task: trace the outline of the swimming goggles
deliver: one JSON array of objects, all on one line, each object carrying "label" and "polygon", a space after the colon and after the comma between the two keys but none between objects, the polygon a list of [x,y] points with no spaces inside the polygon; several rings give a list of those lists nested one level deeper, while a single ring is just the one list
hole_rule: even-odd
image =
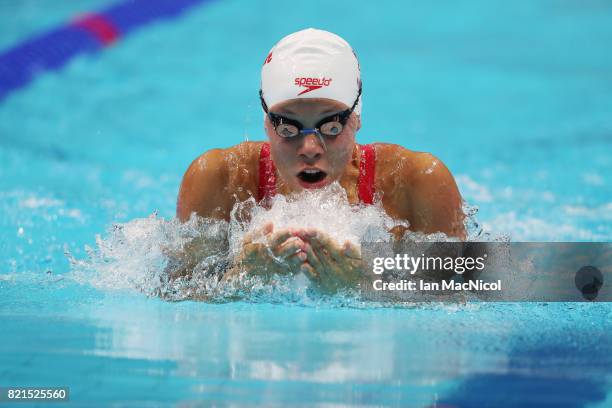
[{"label": "swimming goggles", "polygon": [[306,128],[298,121],[284,117],[275,113],[269,112],[268,107],[264,99],[262,89],[259,93],[262,106],[264,111],[267,115],[274,127],[277,134],[283,138],[293,138],[301,135],[314,134],[320,137],[322,135],[331,138],[335,138],[341,133],[351,114],[357,106],[362,90],[361,85],[356,98],[351,108],[347,109],[343,111],[329,116],[319,121],[314,128]]}]

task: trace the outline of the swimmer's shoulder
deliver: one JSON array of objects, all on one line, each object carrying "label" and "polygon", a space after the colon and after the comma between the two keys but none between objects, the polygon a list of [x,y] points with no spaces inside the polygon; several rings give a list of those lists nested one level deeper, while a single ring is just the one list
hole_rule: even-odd
[{"label": "swimmer's shoulder", "polygon": [[247,142],[242,142],[234,146],[224,149],[228,164],[234,168],[239,167],[243,170],[253,167],[257,169],[261,148],[264,142],[257,142],[245,141]]},{"label": "swimmer's shoulder", "polygon": [[409,220],[412,229],[427,233],[440,232],[463,239],[465,235],[463,223],[462,199],[453,176],[444,163],[431,153],[414,151],[410,150],[398,145],[388,144],[377,144],[376,148],[377,160],[377,180],[383,193],[383,201],[391,210],[392,216]]},{"label": "swimmer's shoulder", "polygon": [[375,143],[376,155],[377,180],[380,176],[381,181],[387,179],[395,185],[400,184],[409,185],[423,181],[430,180],[439,177],[444,178],[450,176],[450,173],[442,161],[430,153],[411,150],[400,145],[387,143]]},{"label": "swimmer's shoulder", "polygon": [[202,217],[212,217],[220,219],[224,218],[224,213],[223,209],[226,205],[223,192],[228,178],[227,166],[225,164],[225,149],[211,149],[199,156],[191,162],[184,175],[180,187],[177,202],[176,216],[182,221],[188,220],[193,212]]},{"label": "swimmer's shoulder", "polygon": [[262,142],[244,142],[231,147],[211,149],[198,156],[190,165],[185,173],[180,188],[177,205],[177,216],[182,220],[186,220],[193,212],[204,217],[212,217],[222,219],[229,219],[229,213],[237,199],[243,201],[249,198],[256,191],[257,175],[257,166]]}]

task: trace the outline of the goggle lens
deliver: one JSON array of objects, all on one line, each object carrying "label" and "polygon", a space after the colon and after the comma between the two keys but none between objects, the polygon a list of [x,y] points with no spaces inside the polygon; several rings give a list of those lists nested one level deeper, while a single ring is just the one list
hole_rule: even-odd
[{"label": "goggle lens", "polygon": [[284,138],[288,138],[295,137],[299,135],[300,131],[297,126],[289,124],[280,123],[280,124],[276,126],[276,133],[280,136]]},{"label": "goggle lens", "polygon": [[338,121],[331,121],[323,124],[319,127],[319,129],[320,133],[326,136],[333,137],[337,136],[341,133],[343,129],[343,124]]}]

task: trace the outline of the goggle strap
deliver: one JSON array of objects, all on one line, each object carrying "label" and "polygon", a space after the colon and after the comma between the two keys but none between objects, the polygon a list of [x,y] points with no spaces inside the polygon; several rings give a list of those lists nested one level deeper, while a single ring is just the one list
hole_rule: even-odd
[{"label": "goggle strap", "polygon": [[[357,96],[353,105],[350,109],[351,114],[352,113],[356,107],[359,101],[362,91],[362,87],[361,82],[360,84]],[[261,90],[260,93],[261,95]]]},{"label": "goggle strap", "polygon": [[268,107],[263,97],[263,93],[262,89],[260,89],[259,94],[262,107],[265,113],[268,114]]}]

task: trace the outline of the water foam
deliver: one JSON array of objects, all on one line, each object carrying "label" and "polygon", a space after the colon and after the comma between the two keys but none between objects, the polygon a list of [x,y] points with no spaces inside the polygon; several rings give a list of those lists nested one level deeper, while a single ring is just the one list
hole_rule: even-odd
[{"label": "water foam", "polygon": [[[220,278],[241,249],[244,236],[271,222],[275,229],[298,227],[319,229],[340,243],[348,241],[357,245],[361,242],[389,242],[393,238],[389,230],[395,226],[409,227],[406,222],[394,220],[386,214],[380,203],[373,205],[351,205],[343,188],[336,183],[323,189],[312,190],[289,196],[278,195],[272,200],[270,208],[264,208],[251,199],[238,205],[233,209],[229,223],[221,220],[206,219],[193,215],[187,222],[181,223],[176,219],[166,220],[154,214],[149,217],[113,225],[104,236],[96,236],[96,248],[86,247],[87,259],[78,260],[68,254],[72,267],[71,276],[79,282],[92,285],[103,290],[138,290],[150,296],[160,296],[169,300],[193,299],[220,302],[242,299],[251,301],[299,303],[313,305],[321,302],[359,307],[362,303],[358,292],[349,290],[332,296],[324,296],[317,293],[304,275],[275,275],[265,282],[260,277],[243,274],[239,280],[226,282]],[[466,225],[472,237],[482,237],[482,230],[475,220],[476,208],[466,207],[468,215]],[[409,232],[403,239],[432,241],[449,240],[444,234],[427,235]]]},{"label": "water foam", "polygon": [[[394,220],[386,214],[380,205],[350,205],[345,190],[336,182],[325,188],[314,190],[306,190],[298,194],[289,196],[277,195],[273,198],[270,210],[256,204],[252,199],[235,207],[231,219],[231,235],[232,249],[236,252],[245,234],[261,228],[266,224],[271,222],[275,229],[292,228],[313,228],[325,232],[336,241],[341,243],[348,241],[358,246],[361,240],[373,242],[388,241],[391,237],[388,231],[393,227],[398,225],[408,227],[406,222]],[[250,215],[245,222],[241,221],[245,212]]]}]

